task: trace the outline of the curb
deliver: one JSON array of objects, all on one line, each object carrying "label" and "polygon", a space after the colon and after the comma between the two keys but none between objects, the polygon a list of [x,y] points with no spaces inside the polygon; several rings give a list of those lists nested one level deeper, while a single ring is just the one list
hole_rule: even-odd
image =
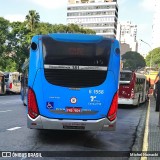
[{"label": "curb", "polygon": [[[150,103],[146,103],[144,108],[143,108],[141,117],[138,124],[137,129],[136,127],[135,139],[132,146],[131,151],[131,152],[135,152],[142,151],[143,147],[143,142],[145,130],[146,119],[147,115],[148,107]],[[140,157],[129,157],[129,160],[139,160],[142,158]]]},{"label": "curb", "polygon": [[[148,141],[149,129],[149,125],[150,111],[150,106],[151,102],[149,99],[149,102],[147,110],[146,120],[144,134],[143,142],[143,146],[142,150],[143,152],[148,151]],[[141,157],[141,160],[146,160],[149,158],[145,157]]]}]

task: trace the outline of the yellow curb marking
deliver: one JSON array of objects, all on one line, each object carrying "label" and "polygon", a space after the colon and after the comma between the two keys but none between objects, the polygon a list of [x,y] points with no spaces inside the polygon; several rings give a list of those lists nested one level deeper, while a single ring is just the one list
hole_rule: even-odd
[{"label": "yellow curb marking", "polygon": [[[144,152],[148,151],[148,139],[149,127],[149,123],[150,109],[150,101],[149,99],[149,104],[148,105],[146,119],[145,128],[143,142],[142,152]],[[147,160],[147,157],[141,157],[141,160]]]}]

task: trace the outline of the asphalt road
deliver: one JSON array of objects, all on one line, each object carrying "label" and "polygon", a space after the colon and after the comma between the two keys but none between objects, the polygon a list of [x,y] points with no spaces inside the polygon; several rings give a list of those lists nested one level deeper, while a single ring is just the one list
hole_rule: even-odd
[{"label": "asphalt road", "polygon": [[[137,128],[141,117],[147,104],[143,104],[139,107],[125,106],[119,106],[117,124],[116,131],[109,132],[101,131],[88,132],[70,131],[39,130],[28,129],[26,125],[26,115],[27,111],[25,105],[24,107],[22,103],[19,95],[10,95],[6,96],[0,96],[0,151],[131,151],[133,145],[135,141]],[[86,159],[96,159],[94,160],[102,159],[106,159],[106,157],[102,158],[103,157],[97,158],[84,158],[86,157],[81,158],[79,157],[75,158],[65,157],[61,158],[57,158],[51,157],[53,158],[40,158],[43,159],[77,159],[77,160],[81,159],[85,160]],[[30,158],[11,158],[19,160],[25,159],[32,159]],[[120,158],[110,158],[119,160]],[[123,159],[129,159],[127,158],[121,158]]]}]

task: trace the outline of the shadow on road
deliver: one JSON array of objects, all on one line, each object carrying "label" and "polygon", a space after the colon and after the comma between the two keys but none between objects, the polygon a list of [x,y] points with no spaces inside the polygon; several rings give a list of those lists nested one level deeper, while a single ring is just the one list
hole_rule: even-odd
[{"label": "shadow on road", "polygon": [[[97,132],[83,131],[70,131],[48,130],[38,130],[37,132],[38,136],[38,139],[42,142],[40,143],[54,145],[56,144],[61,145],[73,145],[81,147],[88,147],[94,149],[92,148],[99,149],[103,149],[106,145],[106,143],[100,139],[99,140],[96,136]],[[63,149],[66,150],[66,148]]]},{"label": "shadow on road", "polygon": [[[118,105],[118,108],[123,109],[132,109],[130,110],[134,109],[137,109],[138,107],[139,106],[129,105],[124,105],[120,104],[122,105]],[[144,103],[140,104],[139,109],[141,107],[148,106],[148,102],[147,101]]]}]

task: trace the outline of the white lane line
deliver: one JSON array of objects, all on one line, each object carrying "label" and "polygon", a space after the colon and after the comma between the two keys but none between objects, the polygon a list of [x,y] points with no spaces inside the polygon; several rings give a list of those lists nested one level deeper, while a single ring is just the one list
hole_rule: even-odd
[{"label": "white lane line", "polygon": [[15,128],[6,129],[10,131],[16,130],[22,128],[20,127],[13,127]]},{"label": "white lane line", "polygon": [[10,103],[17,102],[21,102],[21,99],[17,99],[15,100],[2,100],[0,103]]},{"label": "white lane line", "polygon": [[0,105],[4,105],[13,104],[18,104],[16,103],[20,104],[21,102],[14,103],[10,102],[3,102],[5,103],[0,103]]},{"label": "white lane line", "polygon": [[0,111],[0,113],[9,112],[13,110],[7,110],[5,111]]}]

